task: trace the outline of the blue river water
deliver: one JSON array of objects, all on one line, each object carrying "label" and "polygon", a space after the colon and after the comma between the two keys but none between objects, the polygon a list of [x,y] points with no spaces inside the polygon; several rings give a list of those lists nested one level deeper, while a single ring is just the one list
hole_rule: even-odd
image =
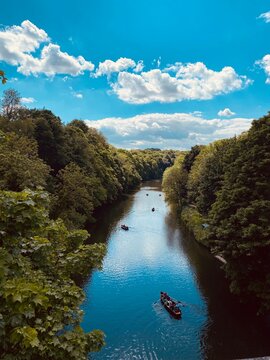
[{"label": "blue river water", "polygon": [[[167,359],[171,360],[186,359],[232,359],[270,355],[269,330],[269,319],[260,319],[228,292],[228,284],[219,263],[206,249],[195,242],[191,235],[181,229],[176,212],[166,204],[159,181],[145,182],[139,189],[107,210],[91,231],[91,242],[107,242],[107,253],[101,271],[94,271],[85,283],[86,299],[82,307],[85,313],[82,325],[87,332],[96,328],[104,331],[106,335],[106,344],[101,351],[90,355],[90,359]],[[159,301],[159,291],[166,291],[173,297],[183,302],[181,320],[173,319]],[[129,225],[129,231],[121,230],[121,224]],[[155,206],[155,212],[150,211]]]}]

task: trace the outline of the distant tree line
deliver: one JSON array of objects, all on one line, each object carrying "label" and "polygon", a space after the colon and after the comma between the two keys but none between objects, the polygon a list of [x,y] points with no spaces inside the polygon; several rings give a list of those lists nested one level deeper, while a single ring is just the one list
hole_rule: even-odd
[{"label": "distant tree line", "polygon": [[[175,151],[147,150],[121,150],[109,145],[103,136],[93,128],[88,128],[83,121],[75,120],[66,125],[49,110],[26,109],[21,106],[19,94],[13,89],[5,91],[0,119],[0,358],[7,360],[46,360],[87,359],[89,352],[98,351],[104,343],[104,335],[99,329],[86,334],[80,326],[82,312],[79,307],[84,298],[83,290],[77,284],[78,275],[88,274],[92,269],[101,267],[106,250],[104,244],[84,245],[89,235],[86,230],[77,230],[93,219],[93,212],[98,206],[114,201],[118,196],[139,184],[141,180],[161,178],[163,171],[173,163],[176,155]],[[5,83],[6,77],[0,71],[0,77]]]},{"label": "distant tree line", "polygon": [[174,166],[166,170],[163,176],[163,186],[167,199],[177,203],[182,214],[182,218],[194,232],[197,239],[210,248],[213,253],[223,256],[227,263],[223,266],[230,281],[231,292],[240,295],[242,299],[254,302],[260,311],[266,311],[270,309],[270,188],[269,184],[270,172],[270,114],[252,122],[250,130],[237,137],[217,141],[206,146],[194,146],[184,157],[183,153],[175,162]]}]

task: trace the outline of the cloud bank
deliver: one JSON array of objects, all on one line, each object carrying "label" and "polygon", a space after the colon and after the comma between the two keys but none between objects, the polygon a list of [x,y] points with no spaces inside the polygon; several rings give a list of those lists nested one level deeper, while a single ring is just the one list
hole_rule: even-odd
[{"label": "cloud bank", "polygon": [[165,114],[161,113],[153,113],[151,114],[139,115],[128,118],[117,118],[115,117],[98,120],[85,120],[86,124],[99,130],[108,138],[109,142],[118,147],[129,148],[140,148],[157,147],[163,149],[169,148],[178,149],[187,149],[196,144],[206,144],[215,140],[225,138],[231,137],[249,129],[251,123],[253,119],[243,118],[236,118],[224,120],[218,119],[206,119],[186,113]]}]

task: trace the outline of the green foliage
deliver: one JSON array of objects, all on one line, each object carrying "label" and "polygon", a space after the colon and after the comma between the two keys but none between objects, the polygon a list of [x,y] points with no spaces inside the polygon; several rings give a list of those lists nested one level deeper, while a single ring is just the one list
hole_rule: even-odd
[{"label": "green foliage", "polygon": [[230,164],[225,173],[222,189],[218,192],[216,201],[209,214],[212,226],[210,236],[214,249],[222,253],[228,262],[227,269],[227,274],[231,280],[231,288],[233,292],[239,293],[243,296],[251,296],[258,299],[262,309],[270,309],[270,237],[270,191],[269,187],[270,165],[270,119],[269,115],[259,120],[254,122],[247,136],[240,138],[231,148],[227,155],[230,159],[234,159]]},{"label": "green foliage", "polygon": [[228,151],[236,140],[236,138],[219,140],[204,147],[196,158],[190,172],[187,184],[188,192],[188,201],[196,205],[202,214],[207,215],[212,205],[216,199],[216,192],[221,189],[223,176],[225,172],[226,167],[230,165],[231,160],[227,156]]},{"label": "green foliage", "polygon": [[193,233],[196,240],[202,244],[206,246],[209,246],[208,239],[207,240],[208,234],[208,229],[204,227],[204,224],[206,224],[206,220],[195,208],[191,207],[186,207],[182,210],[181,215],[181,219],[187,228]]},{"label": "green foliage", "polygon": [[[84,170],[74,163],[71,163],[58,173],[59,180],[57,201],[55,205],[55,213],[56,217],[61,217],[69,227],[83,226],[87,220],[91,220],[94,207],[100,205],[105,196],[105,192],[100,185],[99,179],[87,176]],[[102,189],[98,193],[97,189]]]},{"label": "green foliage", "polygon": [[176,203],[181,210],[185,203],[186,185],[188,176],[187,171],[183,170],[182,167],[185,155],[181,153],[177,158],[173,166],[166,169],[163,175],[162,186],[165,193],[166,199],[168,201],[171,203]]},{"label": "green foliage", "polygon": [[34,125],[34,137],[38,144],[38,149],[39,157],[42,159],[56,172],[65,166],[68,162],[66,157],[65,146],[65,132],[61,122],[60,118],[55,116],[51,111],[47,110],[28,110],[29,116],[32,120]]},{"label": "green foliage", "polygon": [[0,232],[1,236],[0,259],[0,280],[1,286],[0,309],[0,331],[1,355],[3,359],[87,359],[88,352],[99,350],[104,343],[103,334],[99,331],[85,334],[79,325],[82,314],[80,307],[84,292],[72,281],[71,276],[87,273],[94,267],[100,267],[106,249],[103,244],[87,245],[83,244],[88,236],[87,231],[68,231],[62,221],[51,221],[48,216],[48,195],[44,192],[27,190],[19,193],[1,191],[0,196]]},{"label": "green foliage", "polygon": [[31,188],[35,188],[46,185],[46,181],[49,175],[49,168],[38,156],[37,145],[35,141],[22,136],[19,136],[13,133],[9,133],[7,134],[1,133],[0,144],[0,189],[19,191],[27,187]]}]

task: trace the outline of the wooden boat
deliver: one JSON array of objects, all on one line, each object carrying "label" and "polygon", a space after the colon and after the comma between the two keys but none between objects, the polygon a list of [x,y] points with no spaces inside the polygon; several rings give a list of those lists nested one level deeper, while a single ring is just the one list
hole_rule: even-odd
[{"label": "wooden boat", "polygon": [[125,231],[129,230],[129,227],[123,224],[122,226],[121,224],[121,229],[125,230]]},{"label": "wooden boat", "polygon": [[168,294],[164,292],[160,292],[160,298],[161,302],[165,308],[174,318],[179,319],[181,318],[181,311],[177,305],[177,302],[171,298]]}]

